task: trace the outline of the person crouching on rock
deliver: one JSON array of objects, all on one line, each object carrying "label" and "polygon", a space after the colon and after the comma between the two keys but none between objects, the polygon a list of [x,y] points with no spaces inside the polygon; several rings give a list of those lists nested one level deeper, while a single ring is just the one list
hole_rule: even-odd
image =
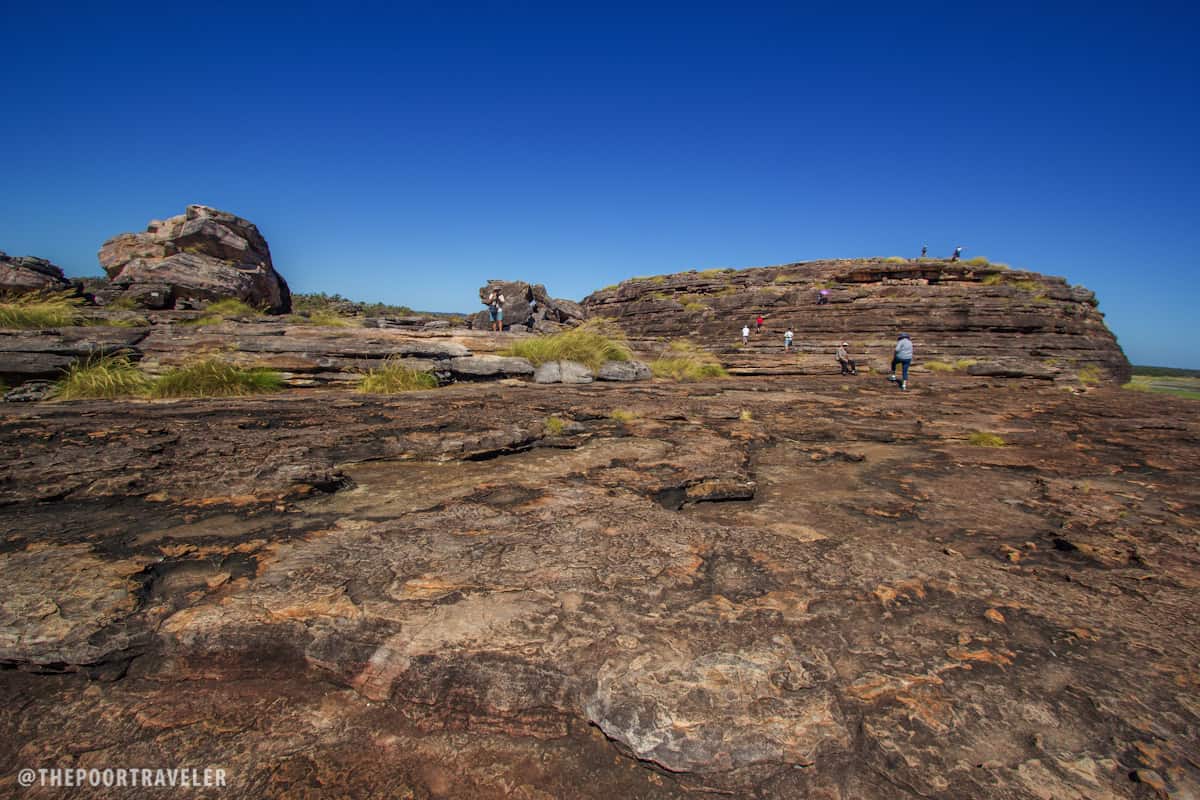
[{"label": "person crouching on rock", "polygon": [[913,355],[913,347],[910,337],[905,333],[900,333],[896,343],[890,369],[889,380],[895,383],[896,379],[895,372],[897,365],[902,365],[902,377],[900,383],[900,389],[907,390],[907,378]]},{"label": "person crouching on rock", "polygon": [[855,361],[849,358],[848,351],[849,346],[847,342],[842,342],[838,348],[836,354],[836,358],[841,367],[841,374],[857,375]]},{"label": "person crouching on rock", "polygon": [[505,303],[505,298],[499,288],[492,290],[488,297],[487,302],[492,329],[494,331],[501,332],[503,327],[503,310]]},{"label": "person crouching on rock", "polygon": [[538,305],[536,298],[531,298],[529,302],[529,310],[528,317],[525,323],[528,332],[532,332],[537,321]]}]

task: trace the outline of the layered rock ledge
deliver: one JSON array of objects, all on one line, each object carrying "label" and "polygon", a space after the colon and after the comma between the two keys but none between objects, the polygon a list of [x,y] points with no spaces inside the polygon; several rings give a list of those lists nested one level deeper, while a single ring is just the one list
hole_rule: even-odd
[{"label": "layered rock ledge", "polygon": [[[828,372],[839,343],[848,340],[852,354],[867,366],[886,370],[896,334],[907,331],[916,345],[915,367],[932,362],[980,375],[1075,380],[1082,374],[1121,383],[1129,380],[1130,366],[1097,307],[1096,295],[1082,287],[1069,285],[1063,278],[993,266],[934,260],[850,259],[815,261],[760,268],[695,271],[632,280],[592,293],[581,303],[589,316],[614,318],[631,336],[652,340],[690,339],[715,351],[736,372],[747,374],[818,374]],[[766,318],[766,333],[754,337],[749,347],[741,347],[740,330],[746,323],[753,329],[759,314]],[[789,326],[795,331],[794,353],[783,357],[783,333]]]}]

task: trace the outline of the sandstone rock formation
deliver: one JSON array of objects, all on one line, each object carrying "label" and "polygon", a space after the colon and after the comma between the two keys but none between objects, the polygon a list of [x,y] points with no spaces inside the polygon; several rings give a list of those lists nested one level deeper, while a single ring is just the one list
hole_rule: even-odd
[{"label": "sandstone rock formation", "polygon": [[[1074,379],[1083,373],[1122,383],[1129,379],[1130,367],[1113,334],[1106,328],[1093,293],[1059,278],[1031,272],[934,260],[896,262],[886,259],[816,261],[753,269],[691,272],[632,280],[591,294],[582,302],[589,316],[614,318],[631,336],[652,339],[689,338],[717,352],[735,374],[819,374],[838,369],[832,357],[840,341],[848,341],[860,367],[887,368],[896,334],[909,332],[916,347],[915,367],[934,362],[947,368],[987,375]],[[766,330],[743,349],[739,331],[761,314],[766,318]],[[790,325],[795,331],[794,354],[783,356],[783,333]],[[823,290],[827,303],[816,304]]]},{"label": "sandstone rock formation", "polygon": [[[217,798],[731,798],[855,800],[1070,798],[1141,800],[1199,795],[1200,499],[1200,428],[1192,401],[1104,388],[1073,395],[1045,382],[946,374],[901,395],[884,381],[798,376],[669,385],[461,385],[399,398],[296,391],[269,398],[153,403],[82,402],[0,406],[0,582],[0,794],[51,796],[15,785],[18,768],[180,764],[223,766],[232,782]],[[971,432],[1000,434],[1005,447],[972,447]],[[140,798],[144,789],[112,789],[89,796]]]},{"label": "sandstone rock formation", "polygon": [[[575,324],[585,319],[585,313],[581,305],[573,301],[549,297],[544,285],[513,281],[492,280],[478,290],[480,301],[485,303],[494,288],[499,288],[505,297],[504,320],[505,328],[525,326],[530,314],[530,300],[537,300],[538,310],[534,315],[535,323],[534,330],[550,333],[560,330],[562,326]],[[472,316],[471,327],[478,329],[487,329],[490,325],[489,315],[486,309]]]},{"label": "sandstone rock formation", "polygon": [[267,244],[255,225],[237,216],[201,205],[190,205],[184,214],[161,221],[152,221],[144,233],[119,235],[105,242],[99,253],[99,259],[115,287],[122,287],[126,296],[147,308],[171,308],[190,301],[200,303],[233,297],[273,313],[285,313],[291,310],[290,292],[284,279],[275,271]]},{"label": "sandstone rock formation", "polygon": [[0,295],[33,292],[53,292],[69,290],[72,286],[65,277],[62,269],[45,259],[29,256],[10,257],[0,250]]}]

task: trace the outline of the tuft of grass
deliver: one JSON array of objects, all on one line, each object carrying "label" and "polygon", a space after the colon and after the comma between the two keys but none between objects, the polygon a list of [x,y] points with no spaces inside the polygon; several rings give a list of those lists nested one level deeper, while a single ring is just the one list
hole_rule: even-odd
[{"label": "tuft of grass", "polygon": [[739,414],[739,420],[746,422],[753,421],[753,416],[751,411],[744,409]]},{"label": "tuft of grass", "polygon": [[991,262],[989,266],[995,269],[1007,270],[1011,268],[1009,264],[1001,262]]},{"label": "tuft of grass", "polygon": [[1006,284],[1025,291],[1034,292],[1042,288],[1042,285],[1036,281],[1028,279],[1018,279],[1005,281]]},{"label": "tuft of grass", "polygon": [[277,391],[282,387],[283,377],[273,370],[258,368],[247,369],[219,360],[215,356],[195,361],[170,370],[156,380],[150,390],[150,396],[157,398],[238,396]]},{"label": "tuft of grass", "polygon": [[59,381],[57,399],[65,400],[88,399],[111,399],[144,396],[151,390],[152,380],[132,362],[127,355],[93,355],[70,366],[63,378]]},{"label": "tuft of grass", "polygon": [[1006,444],[1002,437],[996,434],[987,432],[977,431],[970,434],[967,441],[971,445],[981,447],[1002,447]]},{"label": "tuft of grass", "polygon": [[83,300],[68,294],[28,294],[4,299],[0,303],[0,328],[19,329],[35,329],[77,326],[81,321],[80,306]]},{"label": "tuft of grass", "polygon": [[355,320],[349,319],[335,312],[319,310],[310,312],[307,318],[300,318],[300,322],[310,325],[328,327],[355,327]]},{"label": "tuft of grass", "polygon": [[610,418],[623,424],[636,420],[641,416],[639,413],[634,411],[621,409],[614,409],[609,415]]},{"label": "tuft of grass", "polygon": [[677,341],[671,343],[661,357],[650,363],[650,368],[656,377],[671,379],[677,381],[693,381],[711,378],[723,378],[729,376],[715,356],[687,341]]},{"label": "tuft of grass", "polygon": [[125,296],[121,296],[104,305],[104,308],[116,310],[138,310],[139,306],[132,298]]},{"label": "tuft of grass", "polygon": [[890,256],[883,259],[885,263],[904,264],[908,262],[908,259],[898,256]]},{"label": "tuft of grass", "polygon": [[521,340],[500,353],[504,355],[524,358],[535,366],[552,361],[567,360],[584,364],[594,370],[600,368],[606,361],[630,361],[633,354],[625,342],[623,335],[615,325],[598,321],[591,321],[574,329],[551,335]]},{"label": "tuft of grass", "polygon": [[262,316],[264,312],[251,306],[247,303],[241,300],[233,298],[228,298],[208,304],[204,309],[205,313],[221,316]]},{"label": "tuft of grass", "polygon": [[404,364],[398,359],[389,358],[382,366],[368,371],[360,380],[356,388],[361,393],[394,394],[403,392],[436,388],[438,384],[437,378],[432,374],[418,370]]},{"label": "tuft of grass", "polygon": [[1077,374],[1078,380],[1084,384],[1099,384],[1102,378],[1102,373],[1099,367],[1095,365],[1086,365],[1078,369]]},{"label": "tuft of grass", "polygon": [[684,311],[695,312],[703,312],[708,310],[709,308],[706,304],[696,301],[689,301],[683,305]]},{"label": "tuft of grass", "polygon": [[549,436],[558,436],[562,435],[565,429],[565,422],[560,418],[556,416],[548,416],[543,424],[544,429]]},{"label": "tuft of grass", "polygon": [[945,372],[962,371],[979,362],[974,359],[960,359],[954,362],[932,361],[924,362],[924,366],[933,371],[938,372]]},{"label": "tuft of grass", "polygon": [[982,285],[992,286],[1000,284],[1003,280],[1001,275],[997,273],[993,273],[984,277],[981,282]]},{"label": "tuft of grass", "polygon": [[714,269],[707,269],[697,273],[698,276],[707,278],[718,277],[736,270],[730,268],[716,268]]},{"label": "tuft of grass", "polygon": [[986,257],[978,256],[965,260],[964,263],[971,266],[988,266],[991,262]]}]

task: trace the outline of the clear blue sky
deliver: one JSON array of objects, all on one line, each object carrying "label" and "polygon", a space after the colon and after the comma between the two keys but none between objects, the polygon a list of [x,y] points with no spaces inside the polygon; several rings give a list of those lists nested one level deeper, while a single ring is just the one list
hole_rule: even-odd
[{"label": "clear blue sky", "polygon": [[0,75],[0,250],[48,257],[74,275],[99,274],[95,253],[104,239],[203,202],[257,222],[293,290],[330,292],[436,310],[474,310],[478,285],[491,276],[542,282],[557,296],[574,298],[627,277],[696,268],[761,265],[823,257],[916,254],[924,242],[939,256],[961,243],[968,253],[1066,277],[1094,290],[1132,361],[1200,368],[1198,261],[1200,250],[1200,13],[1194,4],[1134,4],[1115,12],[1098,5],[920,4],[847,5],[845,15],[809,12],[800,4],[596,4],[299,3],[257,8],[252,4],[37,4],[0,0],[5,62]]}]

